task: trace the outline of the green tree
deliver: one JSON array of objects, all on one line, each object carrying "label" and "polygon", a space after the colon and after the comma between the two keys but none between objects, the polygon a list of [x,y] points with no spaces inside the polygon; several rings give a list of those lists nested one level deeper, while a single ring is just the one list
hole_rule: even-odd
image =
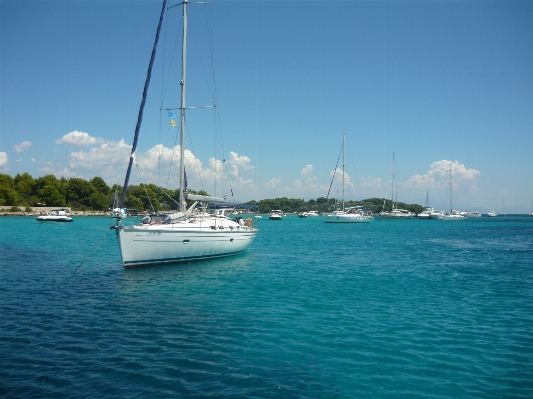
[{"label": "green tree", "polygon": [[110,189],[109,187],[101,177],[95,177],[90,180],[89,179],[89,183],[93,185],[97,191],[104,194],[108,194],[110,193]]},{"label": "green tree", "polygon": [[27,173],[23,173],[22,175],[18,174],[15,176],[14,180],[16,187],[18,193],[23,197],[32,197],[35,193],[35,189],[36,183],[32,176]]},{"label": "green tree", "polygon": [[110,200],[109,196],[101,192],[97,191],[96,191],[89,196],[88,201],[90,207],[96,210],[104,211],[105,210],[109,209],[110,201]]},{"label": "green tree", "polygon": [[18,200],[18,193],[17,193],[14,179],[10,176],[6,174],[0,174],[0,205],[16,205]]},{"label": "green tree", "polygon": [[40,189],[38,193],[40,200],[45,203],[49,206],[65,206],[65,201],[64,197],[60,194],[59,190],[56,186],[52,185],[47,185]]},{"label": "green tree", "polygon": [[93,185],[87,181],[81,178],[71,178],[68,182],[67,189],[67,193],[66,198],[69,203],[75,204],[79,204],[89,206],[89,197],[97,191]]},{"label": "green tree", "polygon": [[133,195],[127,195],[125,199],[125,204],[126,208],[131,209],[143,210],[143,201]]}]

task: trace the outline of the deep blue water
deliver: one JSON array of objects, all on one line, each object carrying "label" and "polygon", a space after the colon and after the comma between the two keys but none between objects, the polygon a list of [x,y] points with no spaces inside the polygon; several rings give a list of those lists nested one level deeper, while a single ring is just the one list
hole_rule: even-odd
[{"label": "deep blue water", "polygon": [[69,224],[36,222],[32,217],[0,217],[0,396],[11,398],[122,397],[129,398],[166,397],[203,398],[533,398],[533,217],[485,218],[464,222],[414,220],[401,222],[376,220],[373,224],[344,225],[324,224],[321,218],[303,219],[291,216],[281,221],[260,220],[260,233],[245,255],[218,260],[132,270],[123,269],[114,232],[108,229],[111,218],[79,217]]}]

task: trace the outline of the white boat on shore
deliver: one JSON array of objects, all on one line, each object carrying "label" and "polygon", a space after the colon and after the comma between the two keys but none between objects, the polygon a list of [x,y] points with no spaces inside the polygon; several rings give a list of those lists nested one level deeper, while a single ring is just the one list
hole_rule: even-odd
[{"label": "white boat on shore", "polygon": [[55,209],[44,215],[37,216],[35,219],[39,221],[65,222],[72,222],[73,220],[69,215],[67,209]]}]

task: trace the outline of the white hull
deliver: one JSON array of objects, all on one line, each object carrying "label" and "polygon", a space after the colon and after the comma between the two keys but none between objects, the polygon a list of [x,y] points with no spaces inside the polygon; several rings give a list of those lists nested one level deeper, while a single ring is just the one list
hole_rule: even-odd
[{"label": "white hull", "polygon": [[63,222],[71,222],[74,220],[70,217],[66,216],[51,216],[45,215],[47,216],[39,216],[35,218],[36,220],[40,221],[44,221]]},{"label": "white hull", "polygon": [[410,220],[412,216],[412,215],[409,211],[401,209],[396,209],[396,208],[389,212],[383,212],[381,213],[382,219],[387,220]]},{"label": "white hull", "polygon": [[463,221],[468,219],[468,218],[462,215],[458,214],[451,214],[449,215],[444,215],[442,220],[447,221]]},{"label": "white hull", "polygon": [[186,221],[167,225],[155,225],[117,226],[118,241],[125,269],[142,266],[207,259],[234,255],[245,251],[254,239],[257,233],[257,229],[243,226],[231,229],[227,227],[221,230],[219,225],[216,229],[211,228],[210,223],[190,223]]},{"label": "white hull", "polygon": [[430,216],[430,219],[441,220],[443,219],[444,215],[445,214],[441,211],[434,211],[436,212],[432,212]]},{"label": "white hull", "polygon": [[468,210],[467,215],[470,218],[477,217],[481,217],[481,213],[477,212],[473,212],[469,211]]},{"label": "white hull", "polygon": [[426,207],[426,209],[416,216],[420,219],[430,219],[433,212],[435,212],[433,208]]},{"label": "white hull", "polygon": [[364,216],[352,214],[343,214],[341,215],[332,214],[324,216],[324,222],[327,223],[370,223],[375,219],[372,217]]},{"label": "white hull", "polygon": [[73,220],[68,214],[66,210],[67,209],[56,209],[45,215],[37,216],[35,219],[39,221],[65,222],[72,222]]}]

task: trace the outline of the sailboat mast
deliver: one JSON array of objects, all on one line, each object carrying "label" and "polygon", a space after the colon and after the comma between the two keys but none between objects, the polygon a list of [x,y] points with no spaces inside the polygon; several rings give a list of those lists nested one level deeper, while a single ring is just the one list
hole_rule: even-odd
[{"label": "sailboat mast", "polygon": [[450,214],[454,213],[453,212],[452,197],[452,164],[450,164]]},{"label": "sailboat mast", "polygon": [[180,140],[180,212],[185,212],[186,204],[184,195],[185,189],[185,174],[184,159],[185,115],[185,108],[186,104],[185,100],[186,60],[186,52],[187,30],[187,4],[188,0],[183,0],[183,28],[182,51],[182,70],[180,86],[181,85],[180,127],[181,131]]},{"label": "sailboat mast", "polygon": [[[393,208],[394,210],[396,207],[394,204],[394,186],[395,174],[394,176],[395,169],[394,171],[395,165],[395,153],[393,153],[393,170],[392,175],[391,194],[391,213]],[[397,189],[396,190],[397,192]]]},{"label": "sailboat mast", "polygon": [[345,177],[344,179],[345,173],[345,134],[343,137],[343,164],[342,191],[342,209],[343,213],[345,209],[344,201],[345,189]]}]

